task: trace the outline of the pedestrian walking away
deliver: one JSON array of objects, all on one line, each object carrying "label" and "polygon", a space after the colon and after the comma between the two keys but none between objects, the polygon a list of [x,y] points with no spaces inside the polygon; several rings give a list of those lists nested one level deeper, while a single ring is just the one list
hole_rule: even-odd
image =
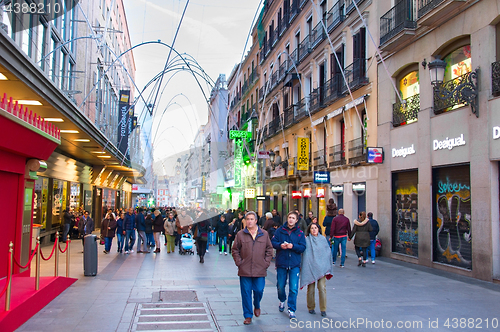
[{"label": "pedestrian walking away", "polygon": [[366,218],[365,210],[359,213],[359,219],[354,221],[354,226],[351,235],[349,239],[355,237],[354,242],[356,253],[358,257],[358,266],[366,267],[367,257],[367,248],[370,244],[370,236],[369,232],[373,230],[368,218]]},{"label": "pedestrian walking away", "polygon": [[204,263],[204,259],[207,247],[208,239],[208,235],[210,232],[210,220],[204,209],[201,209],[195,221],[195,229],[194,233],[196,234],[196,238],[197,252],[200,258],[200,263]]},{"label": "pedestrian walking away", "polygon": [[102,223],[101,228],[101,234],[104,238],[105,242],[105,248],[104,252],[105,254],[109,254],[111,249],[112,243],[113,238],[115,237],[115,231],[117,227],[117,221],[116,221],[114,213],[108,212],[105,218]]},{"label": "pedestrian walking away", "polygon": [[229,225],[227,221],[225,220],[225,216],[221,214],[220,219],[217,223],[215,231],[218,235],[219,239],[219,254],[222,254],[223,250],[225,255],[226,255],[228,254],[228,250],[227,241],[229,230]]},{"label": "pedestrian walking away", "polygon": [[93,219],[89,216],[89,212],[85,210],[83,217],[81,218],[80,219],[78,227],[80,235],[82,236],[82,244],[84,248],[84,241],[85,235],[91,234],[94,230],[94,223]]},{"label": "pedestrian walking away", "polygon": [[377,221],[378,220],[373,219],[373,213],[369,212],[367,215],[370,223],[372,227],[372,231],[370,231],[370,244],[369,248],[371,259],[372,264],[375,264],[376,250],[375,252],[376,238],[377,234],[378,236],[379,230],[379,225]]},{"label": "pedestrian walking away", "polygon": [[[273,253],[272,245],[268,233],[257,225],[257,216],[255,212],[251,211],[245,215],[246,227],[237,233],[232,249],[232,255],[235,263],[238,268],[238,275],[240,278],[240,287],[244,319],[244,324],[247,325],[251,324],[253,316],[259,317],[261,313],[260,303],[263,295],[265,284],[265,278],[267,275],[267,268],[269,267]],[[252,311],[252,294],[253,296],[253,314]]]},{"label": "pedestrian walking away", "polygon": [[328,240],[330,240],[331,225],[334,217],[337,216],[337,207],[332,198],[330,198],[328,203],[327,206],[327,213],[323,221],[323,227],[325,227],[325,234]]},{"label": "pedestrian walking away", "polygon": [[285,289],[288,279],[288,286],[289,290],[288,299],[288,314],[290,319],[296,318],[296,304],[299,282],[299,277],[301,261],[301,255],[304,251],[306,247],[305,237],[303,232],[297,226],[298,217],[297,213],[292,211],[287,216],[287,223],[276,230],[275,234],[271,241],[273,246],[277,250],[276,257],[277,279],[277,287],[279,303],[279,311],[283,312],[285,307],[286,295]]},{"label": "pedestrian walking away", "polygon": [[315,314],[315,289],[316,283],[319,293],[319,304],[321,316],[325,317],[327,305],[326,296],[326,280],[329,280],[333,275],[333,270],[331,250],[325,237],[319,231],[319,225],[312,223],[308,227],[306,234],[306,248],[303,254],[302,258],[300,276],[300,290],[307,285],[307,307],[310,314]]},{"label": "pedestrian walking away", "polygon": [[[135,218],[137,230],[139,236],[138,238],[137,249],[137,253],[149,253],[149,250],[147,245],[146,228],[145,218],[143,212],[142,208],[139,208],[138,214],[137,214]],[[142,248],[141,250],[141,246],[142,244]]]},{"label": "pedestrian walking away", "polygon": [[162,231],[164,228],[164,221],[159,210],[155,210],[154,212],[153,231],[155,243],[156,248],[154,252],[157,253],[161,252],[160,247],[160,235]]},{"label": "pedestrian walking away", "polygon": [[339,246],[341,247],[341,258],[340,267],[343,268],[345,263],[346,253],[346,245],[348,237],[350,238],[351,234],[351,228],[349,218],[345,217],[343,209],[339,209],[338,214],[334,219],[333,217],[332,224],[330,234],[329,234],[332,241],[333,241],[331,250],[333,258],[333,264],[336,264],[337,255]]}]

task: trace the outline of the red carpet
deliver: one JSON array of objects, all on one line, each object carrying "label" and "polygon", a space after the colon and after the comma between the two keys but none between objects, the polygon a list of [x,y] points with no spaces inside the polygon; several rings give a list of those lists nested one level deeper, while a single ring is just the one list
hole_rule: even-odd
[{"label": "red carpet", "polygon": [[[13,276],[12,285],[10,310],[6,313],[5,308],[5,299],[6,295],[0,296],[0,331],[4,332],[13,331],[20,326],[39,311],[78,279],[62,277],[40,277],[40,286],[39,291],[35,291],[35,277],[19,277]],[[0,281],[0,291],[5,286],[6,278]]]}]

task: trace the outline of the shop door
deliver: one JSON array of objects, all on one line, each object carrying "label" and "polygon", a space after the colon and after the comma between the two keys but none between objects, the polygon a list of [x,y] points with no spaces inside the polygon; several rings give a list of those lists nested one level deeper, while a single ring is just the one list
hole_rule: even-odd
[{"label": "shop door", "polygon": [[357,214],[359,217],[359,213],[363,211],[367,212],[366,211],[366,191],[363,192],[358,194],[357,201],[358,199],[358,214]]},{"label": "shop door", "polygon": [[[26,265],[29,259],[31,238],[31,227],[33,211],[33,201],[34,185],[34,181],[25,181],[24,192],[24,197],[22,219],[22,227],[21,250],[21,265]],[[20,272],[26,271],[28,268],[20,270]]]},{"label": "shop door", "polygon": [[96,228],[100,228],[101,226],[101,220],[103,219],[102,214],[102,189],[100,188],[96,188],[94,189],[93,202],[93,212],[92,216],[94,221],[95,227]]},{"label": "shop door", "polygon": [[336,195],[336,201],[337,199],[336,205],[337,203],[337,208],[340,209],[342,208],[343,210],[343,194],[339,194],[341,195]]}]

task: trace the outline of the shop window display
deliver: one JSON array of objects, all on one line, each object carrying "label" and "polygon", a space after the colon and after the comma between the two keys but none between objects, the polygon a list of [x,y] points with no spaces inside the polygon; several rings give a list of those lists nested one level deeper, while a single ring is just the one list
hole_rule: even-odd
[{"label": "shop window display", "polygon": [[393,246],[392,251],[398,253],[418,257],[418,172],[416,171],[393,173],[393,210],[392,214],[393,224],[392,230]]}]

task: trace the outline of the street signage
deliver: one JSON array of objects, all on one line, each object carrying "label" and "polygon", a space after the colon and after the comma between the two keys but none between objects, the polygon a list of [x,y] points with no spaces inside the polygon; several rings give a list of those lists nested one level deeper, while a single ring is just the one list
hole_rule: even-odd
[{"label": "street signage", "polygon": [[330,183],[330,173],[327,171],[314,171],[314,183]]},{"label": "street signage", "polygon": [[260,159],[269,159],[269,151],[258,151],[257,158]]},{"label": "street signage", "polygon": [[245,131],[230,130],[229,134],[229,138],[232,139],[240,139],[245,138],[250,139],[251,137],[251,132]]}]

